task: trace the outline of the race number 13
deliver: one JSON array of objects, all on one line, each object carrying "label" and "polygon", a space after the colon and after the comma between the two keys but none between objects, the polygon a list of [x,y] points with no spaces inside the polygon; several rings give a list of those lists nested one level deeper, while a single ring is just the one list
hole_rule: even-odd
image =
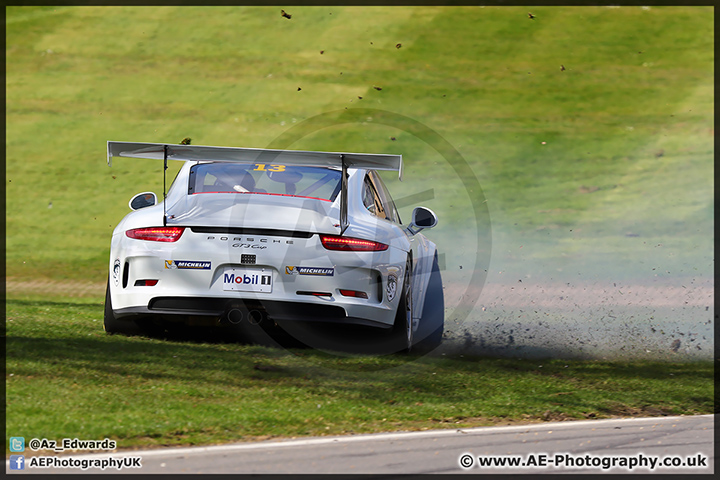
[{"label": "race number 13", "polygon": [[285,165],[271,164],[255,164],[255,167],[253,171],[261,171],[280,172],[285,171]]}]

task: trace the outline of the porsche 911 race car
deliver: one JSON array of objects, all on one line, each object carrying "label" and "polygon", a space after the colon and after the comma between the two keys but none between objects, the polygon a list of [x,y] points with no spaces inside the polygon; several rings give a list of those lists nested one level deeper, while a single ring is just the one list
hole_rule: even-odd
[{"label": "porsche 911 race car", "polygon": [[393,170],[402,178],[402,156],[390,155],[255,149],[147,143],[107,142],[108,165],[115,156],[164,160],[164,172],[170,159],[185,161],[161,202],[151,191],[136,195],[128,202],[131,210],[113,230],[103,328],[109,333],[127,333],[138,326],[164,328],[179,324],[196,325],[280,327],[294,336],[300,335],[297,325],[328,326],[357,325],[369,328],[386,351],[408,351],[414,346],[430,350],[441,343],[444,321],[443,292],[436,245],[418,232],[437,225],[437,216],[426,207],[415,207],[409,225],[403,225],[392,197],[376,170]]}]

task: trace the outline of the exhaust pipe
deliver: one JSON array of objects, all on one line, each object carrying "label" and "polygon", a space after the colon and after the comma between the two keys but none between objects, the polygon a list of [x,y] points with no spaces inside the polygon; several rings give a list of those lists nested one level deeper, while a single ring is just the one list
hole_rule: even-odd
[{"label": "exhaust pipe", "polygon": [[264,313],[258,310],[251,310],[248,315],[248,320],[250,324],[255,325],[259,325],[266,317]]},{"label": "exhaust pipe", "polygon": [[237,325],[241,323],[246,319],[250,325],[259,325],[263,320],[267,319],[267,314],[262,310],[254,309],[249,311],[241,307],[232,307],[224,314],[219,318],[219,324],[224,325]]},{"label": "exhaust pipe", "polygon": [[226,316],[228,322],[235,325],[239,324],[243,320],[244,316],[244,312],[238,308],[234,308],[229,310]]}]

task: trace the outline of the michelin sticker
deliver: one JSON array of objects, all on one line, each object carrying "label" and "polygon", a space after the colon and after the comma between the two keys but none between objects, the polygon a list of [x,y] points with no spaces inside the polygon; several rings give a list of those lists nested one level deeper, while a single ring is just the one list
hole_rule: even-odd
[{"label": "michelin sticker", "polygon": [[173,260],[165,260],[165,269],[179,269],[202,270],[211,270],[211,262],[207,261],[195,261]]},{"label": "michelin sticker", "polygon": [[285,270],[286,274],[291,275],[303,275],[326,276],[334,276],[334,268],[318,267],[285,266]]}]

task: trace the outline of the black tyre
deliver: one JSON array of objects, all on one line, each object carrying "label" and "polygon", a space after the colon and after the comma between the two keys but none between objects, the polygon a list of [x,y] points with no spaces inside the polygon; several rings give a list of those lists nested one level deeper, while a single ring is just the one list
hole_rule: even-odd
[{"label": "black tyre", "polygon": [[136,324],[132,321],[121,321],[116,318],[113,312],[108,279],[108,283],[106,287],[106,292],[104,310],[104,321],[103,325],[104,329],[107,334],[114,334],[135,335],[141,332]]},{"label": "black tyre", "polygon": [[422,315],[416,336],[417,340],[416,349],[419,353],[426,353],[438,347],[441,343],[444,330],[444,295],[441,276],[438,263],[437,252],[435,256],[423,306]]},{"label": "black tyre", "polygon": [[407,353],[411,351],[413,344],[412,313],[413,312],[412,305],[411,263],[409,259],[406,265],[401,294],[392,333],[394,348],[395,352],[400,353]]}]

